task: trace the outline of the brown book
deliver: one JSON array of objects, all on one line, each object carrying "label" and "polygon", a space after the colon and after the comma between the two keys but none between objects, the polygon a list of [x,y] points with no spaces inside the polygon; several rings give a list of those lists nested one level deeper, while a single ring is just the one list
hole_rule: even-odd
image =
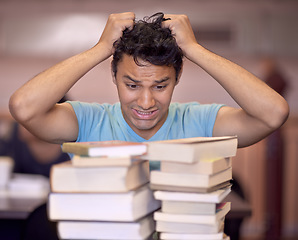
[{"label": "brown book", "polygon": [[93,157],[97,157],[102,156],[111,157],[136,156],[145,154],[147,151],[147,145],[143,143],[134,142],[130,142],[114,140],[114,141],[89,142],[67,142],[63,143],[62,147],[62,151],[65,152],[77,155],[81,155]]},{"label": "brown book", "polygon": [[53,165],[50,174],[50,183],[52,192],[63,192],[67,193],[78,192],[86,193],[97,192],[126,192],[137,188],[149,182],[149,161],[139,160],[134,162],[129,166],[118,166],[92,167],[74,167],[70,161],[65,162]]},{"label": "brown book", "polygon": [[170,140],[159,141],[147,142],[148,147],[147,154],[141,157],[152,161],[164,161],[184,163],[192,163],[203,160],[211,160],[221,158],[232,157],[236,155],[238,141],[236,136],[227,136],[225,137],[199,137],[189,138]]}]

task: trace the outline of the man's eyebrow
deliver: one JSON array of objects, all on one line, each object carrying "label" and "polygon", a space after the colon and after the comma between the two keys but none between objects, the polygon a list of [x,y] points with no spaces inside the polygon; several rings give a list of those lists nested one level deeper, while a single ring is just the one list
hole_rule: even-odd
[{"label": "man's eyebrow", "polygon": [[166,77],[160,80],[155,80],[155,82],[159,84],[167,81],[171,78],[170,77]]},{"label": "man's eyebrow", "polygon": [[[155,80],[155,83],[159,84],[167,81],[171,78],[169,77],[165,77],[160,80]],[[128,78],[127,79],[134,82],[135,83],[139,83],[142,81],[134,79],[128,75],[124,75],[124,78]]]},{"label": "man's eyebrow", "polygon": [[134,79],[128,75],[124,75],[124,78],[128,78],[127,79],[136,83],[140,83],[141,81],[140,80],[136,80]]}]

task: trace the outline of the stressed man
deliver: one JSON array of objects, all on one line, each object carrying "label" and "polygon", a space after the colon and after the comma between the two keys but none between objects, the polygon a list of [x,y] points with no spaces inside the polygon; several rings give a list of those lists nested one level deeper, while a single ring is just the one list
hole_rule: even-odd
[{"label": "stressed man", "polygon": [[[10,101],[10,110],[15,119],[37,136],[47,141],[61,144],[66,141],[102,141],[106,140],[145,141],[205,136],[237,135],[240,148],[257,142],[281,126],[288,117],[289,109],[287,102],[277,93],[255,76],[238,65],[207,50],[196,41],[191,25],[187,16],[183,15],[170,15],[159,13],[141,21],[135,21],[135,14],[129,12],[110,15],[100,39],[94,47],[67,59],[39,74],[29,81],[12,95]],[[241,108],[234,108],[219,104],[179,103],[171,103],[172,94],[181,77],[183,66],[183,57],[187,58],[212,76],[229,94],[238,104]],[[117,88],[120,103],[112,104],[87,103],[72,101],[60,104],[56,104],[83,75],[113,55],[112,68],[113,80]]]}]

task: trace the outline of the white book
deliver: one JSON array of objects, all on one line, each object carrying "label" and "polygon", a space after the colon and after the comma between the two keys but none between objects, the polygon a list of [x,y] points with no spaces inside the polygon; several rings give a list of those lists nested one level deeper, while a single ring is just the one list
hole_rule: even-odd
[{"label": "white book", "polygon": [[232,167],[232,157],[227,157],[229,158],[225,158],[201,160],[194,163],[180,163],[163,161],[160,163],[160,167],[161,171],[165,172],[180,173],[184,173],[205,174],[213,174],[224,170],[230,167]]},{"label": "white book", "polygon": [[218,203],[222,202],[227,195],[231,192],[231,187],[228,187],[224,189],[220,189],[209,193],[201,193],[183,192],[163,191],[158,190],[154,192],[154,197],[159,200],[178,201],[182,201],[201,202],[214,203]]},{"label": "white book", "polygon": [[99,239],[112,240],[116,239],[120,240],[124,239],[139,240],[147,239],[155,230],[155,223],[151,214],[137,221],[133,222],[110,222],[88,221],[59,221],[57,225],[57,230],[59,239],[78,239],[82,240],[93,239]]},{"label": "white book", "polygon": [[225,136],[221,137],[199,137],[179,139],[168,140],[147,142],[148,147],[147,154],[141,157],[147,160],[156,161],[164,161],[184,163],[193,163],[198,161],[229,157],[232,157],[236,155],[237,149],[238,141],[236,136]]},{"label": "white book", "polygon": [[206,188],[218,185],[219,184],[228,181],[232,179],[232,168],[229,168],[225,170],[211,175],[207,174],[199,174],[177,173],[171,173],[154,170],[150,172],[150,180],[151,184],[158,185],[178,186],[181,187],[197,187]]},{"label": "white book", "polygon": [[200,215],[180,214],[167,213],[160,211],[158,211],[154,212],[154,220],[159,221],[173,222],[188,223],[211,225],[212,225],[216,224],[220,219],[224,218],[231,208],[231,202],[221,203],[221,208],[219,208],[215,214],[209,215]]},{"label": "white book", "polygon": [[173,233],[179,233],[186,234],[184,233],[191,234],[213,234],[218,233],[223,231],[224,227],[224,219],[220,219],[217,223],[213,225],[203,224],[185,223],[177,222],[173,222],[161,221],[157,220],[156,223],[156,231],[160,232]]},{"label": "white book", "polygon": [[73,220],[100,221],[135,221],[147,215],[160,208],[160,201],[155,199],[152,190],[146,185],[136,190],[123,193],[55,193],[51,192],[49,195],[48,204],[48,215],[50,220]]},{"label": "white book", "polygon": [[83,142],[64,142],[62,145],[62,151],[76,155],[80,155],[92,157],[121,157],[144,155],[147,151],[147,145],[143,143],[137,142],[131,142],[115,140],[107,141]]},{"label": "white book", "polygon": [[161,211],[165,213],[179,214],[200,215],[211,215],[216,213],[217,206],[221,205],[219,204],[214,203],[198,202],[190,202],[172,201],[168,201],[166,200],[161,202]]},{"label": "white book", "polygon": [[191,234],[183,233],[185,234],[175,233],[161,233],[160,236],[159,236],[161,240],[199,240],[223,240],[224,238],[225,237],[223,232],[219,232],[221,233],[207,234]]},{"label": "white book", "polygon": [[98,167],[125,166],[129,166],[134,162],[139,160],[139,158],[135,157],[128,156],[116,157],[94,157],[79,155],[74,155],[71,160],[72,165],[76,167]]},{"label": "white book", "polygon": [[137,188],[149,182],[149,162],[147,161],[139,160],[134,162],[129,166],[113,166],[91,167],[76,167],[72,165],[70,161],[65,162],[53,165],[51,169],[50,176],[51,190],[54,192],[74,193],[75,192],[80,193],[84,192],[88,193],[95,192],[126,192]]}]

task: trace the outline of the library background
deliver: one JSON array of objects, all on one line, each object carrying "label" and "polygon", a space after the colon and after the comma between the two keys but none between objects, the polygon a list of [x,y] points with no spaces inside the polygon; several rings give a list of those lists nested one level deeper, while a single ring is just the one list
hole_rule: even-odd
[{"label": "library background", "polygon": [[[0,186],[0,239],[14,240],[21,239],[29,239],[32,232],[42,232],[44,223],[50,215],[64,234],[70,234],[81,226],[73,226],[59,221],[60,217],[78,221],[78,217],[73,210],[53,212],[51,206],[59,207],[60,200],[53,195],[48,195],[51,191],[50,170],[53,165],[65,167],[55,167],[58,178],[63,182],[63,176],[59,175],[59,171],[71,178],[74,174],[69,166],[59,165],[69,160],[68,154],[61,152],[61,146],[44,143],[35,138],[13,121],[8,112],[8,101],[11,94],[33,76],[61,60],[87,49],[96,43],[110,13],[132,11],[136,13],[137,19],[158,12],[188,14],[196,36],[200,43],[209,49],[241,65],[268,83],[286,98],[290,106],[290,115],[288,120],[278,131],[253,146],[237,150],[236,156],[221,158],[216,166],[228,172],[222,179],[226,180],[232,176],[234,190],[229,193],[229,186],[224,187],[225,191],[218,193],[215,203],[207,205],[203,208],[210,211],[223,200],[220,194],[226,195],[224,202],[232,202],[221,209],[227,212],[225,222],[230,227],[226,230],[231,239],[250,240],[291,240],[298,239],[298,193],[296,184],[298,180],[298,137],[298,36],[297,17],[298,2],[290,0],[262,0],[258,1],[214,0],[208,1],[183,0],[146,1],[90,0],[40,1],[2,0],[0,4],[0,152],[0,181],[6,185]],[[138,196],[142,197],[146,194],[151,197],[151,208],[138,211],[143,216],[162,207],[152,218],[142,218],[142,222],[135,220],[140,218],[132,212],[115,215],[133,223],[124,229],[132,229],[130,234],[135,234],[137,228],[142,229],[142,236],[135,236],[137,240],[148,235],[156,224],[155,228],[169,230],[166,234],[159,234],[161,239],[179,239],[180,233],[170,231],[174,225],[170,223],[169,214],[186,215],[189,208],[200,217],[203,207],[193,202],[191,206],[184,202],[178,206],[170,200],[173,196],[163,194],[167,188],[159,188],[169,185],[177,191],[177,187],[171,174],[183,174],[176,169],[188,169],[174,163],[164,163],[162,167],[166,172],[153,173],[155,183],[146,189],[140,188],[152,177],[146,170],[146,161],[139,160],[132,163],[130,158],[124,157],[121,161],[132,167],[120,167],[115,174],[124,176],[141,171],[143,178],[127,179],[126,186],[122,185],[120,192],[126,189],[138,189]],[[237,106],[222,88],[204,72],[185,59],[183,74],[173,96],[173,102],[198,101],[202,103],[222,103],[232,106]],[[115,103],[118,98],[110,73],[110,61],[107,60],[86,75],[84,81],[79,82],[70,91],[67,97],[72,100]],[[123,225],[104,225],[95,227],[104,229],[111,235],[116,228],[121,229]],[[50,232],[41,239],[55,239],[55,234],[51,235],[51,230],[55,230],[56,225],[51,225]],[[105,89],[89,86],[98,86],[98,79],[106,79]],[[115,223],[101,212],[97,219]],[[12,162],[15,166],[15,173],[11,176],[6,176],[7,169],[11,170]],[[197,225],[202,219],[193,217],[187,220]],[[190,199],[192,191],[177,196]],[[224,235],[211,233],[215,239],[225,239]],[[73,185],[56,191],[64,193],[66,189],[83,186]],[[207,193],[196,192],[196,197],[209,196]],[[97,168],[111,168],[99,162]],[[77,239],[83,239],[87,236],[76,235]],[[76,158],[76,164],[80,165],[80,159]],[[175,212],[183,208],[186,212]],[[163,179],[173,179],[170,183]],[[155,196],[150,187],[156,190]],[[89,187],[106,187],[93,185]],[[217,230],[221,233],[219,223]],[[64,187],[58,184],[54,187]],[[117,165],[115,158],[112,162]]]}]

